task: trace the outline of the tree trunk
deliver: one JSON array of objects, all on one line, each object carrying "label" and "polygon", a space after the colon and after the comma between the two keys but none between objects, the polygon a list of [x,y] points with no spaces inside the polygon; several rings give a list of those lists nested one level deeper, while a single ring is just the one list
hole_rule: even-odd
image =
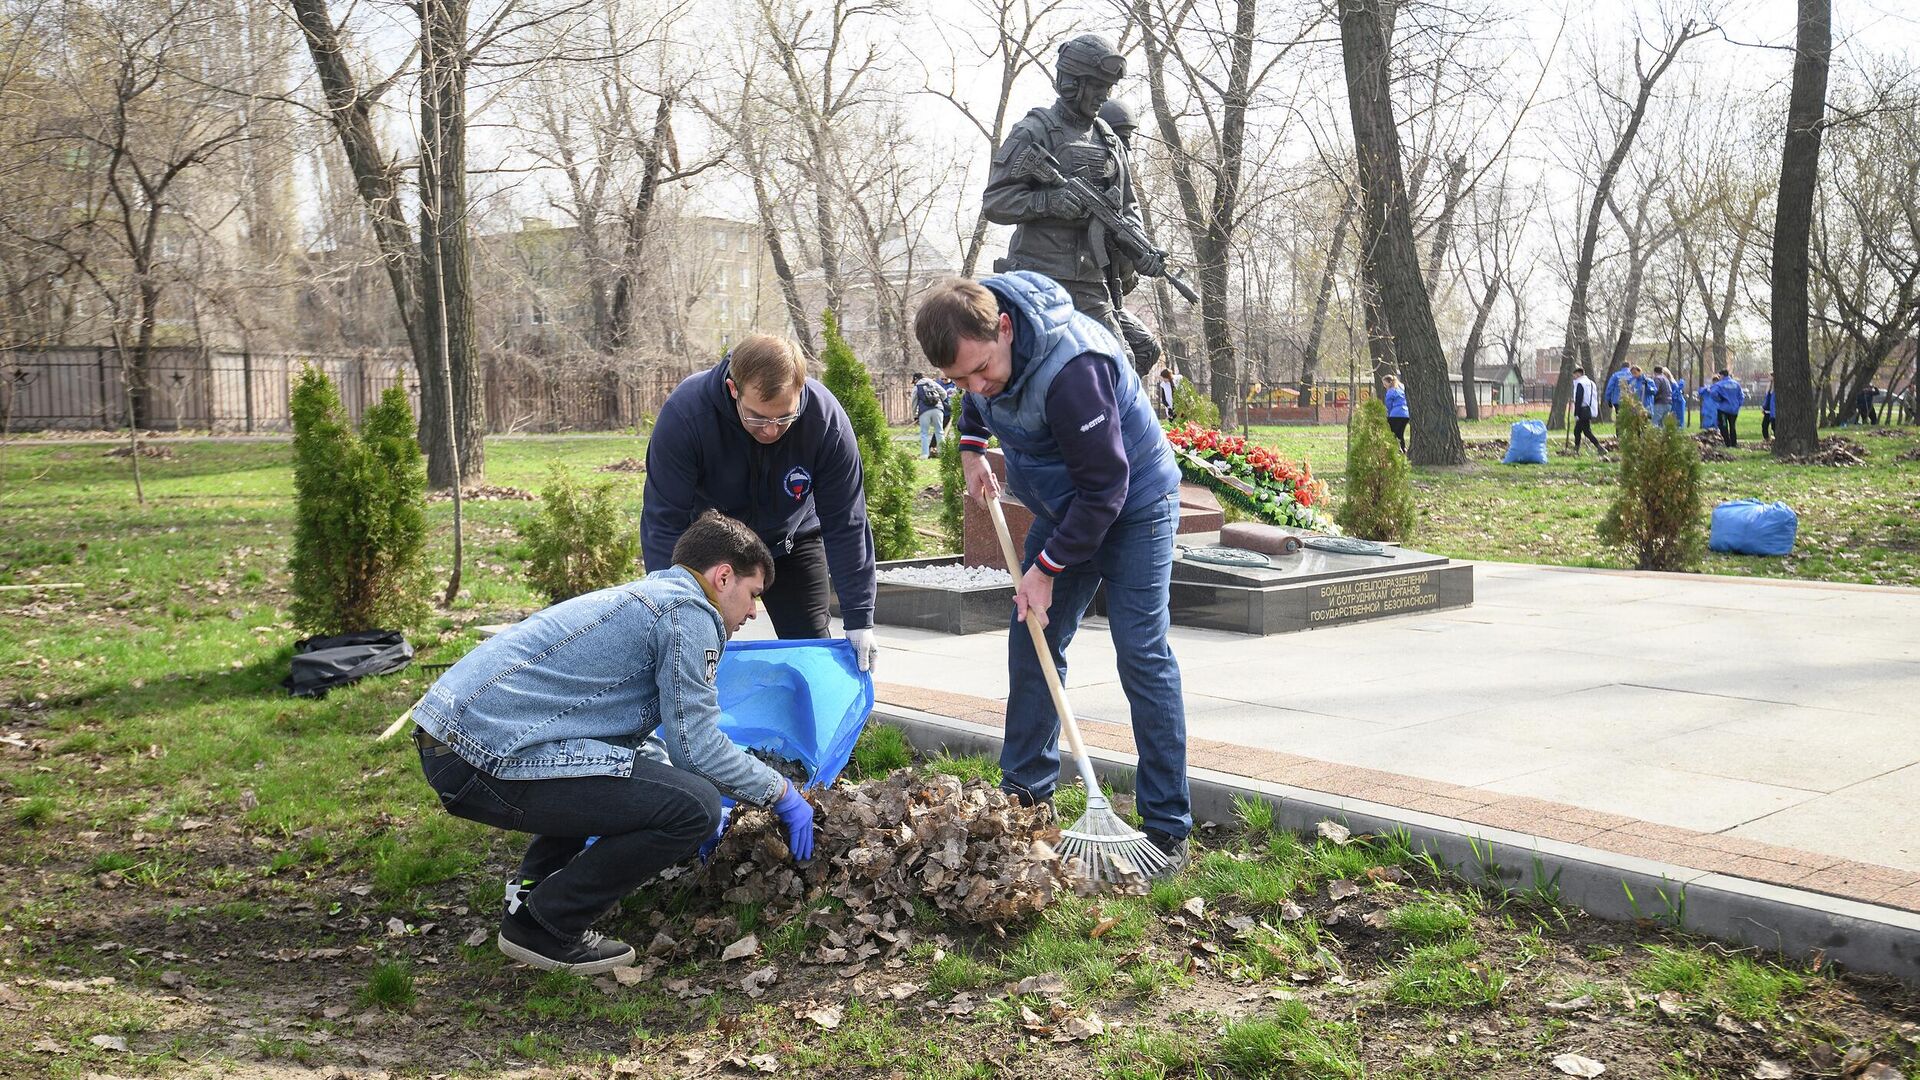
[{"label": "tree trunk", "polygon": [[1462,351],[1461,364],[1461,387],[1466,419],[1471,421],[1479,418],[1476,388],[1474,382],[1477,354],[1480,349],[1484,330],[1502,284],[1501,278],[1496,275],[1488,279],[1485,293],[1477,307],[1475,317]]},{"label": "tree trunk", "polygon": [[1307,341],[1303,356],[1300,380],[1301,386],[1311,386],[1317,378],[1326,318],[1346,237],[1355,209],[1354,190],[1349,188],[1341,213],[1338,219],[1321,278]]},{"label": "tree trunk", "polygon": [[379,147],[370,116],[378,95],[363,94],[356,83],[344,55],[325,0],[291,0],[319,78],[329,119],[339,138],[355,182],[357,192],[368,213],[382,263],[385,268],[418,377],[423,387],[433,367],[425,336],[420,332],[419,256],[399,198],[397,176]]},{"label": "tree trunk", "polygon": [[1379,240],[1371,260],[1379,275],[1381,307],[1407,382],[1412,429],[1411,459],[1421,465],[1463,465],[1465,458],[1446,368],[1413,236],[1410,210],[1404,185],[1390,90],[1389,48],[1382,8],[1388,0],[1339,0],[1343,60],[1362,191],[1364,233]]},{"label": "tree trunk", "polygon": [[420,442],[427,452],[429,485],[437,488],[478,482],[484,475],[485,402],[475,340],[466,174],[466,97],[468,0],[427,0],[421,7],[422,134],[420,176],[422,206],[421,253],[423,309],[441,316],[422,320],[432,371],[421,382]]},{"label": "tree trunk", "polygon": [[671,137],[670,129],[673,100],[671,94],[664,94],[659,98],[652,137],[643,148],[640,184],[634,203],[626,216],[621,262],[615,283],[611,305],[608,344],[610,348],[618,348],[631,343],[634,333],[635,304],[643,269],[645,241],[661,183],[664,149]]},{"label": "tree trunk", "polygon": [[1808,244],[1817,178],[1831,42],[1831,0],[1799,0],[1795,55],[1773,235],[1771,285],[1772,364],[1776,414],[1773,453],[1778,458],[1810,455],[1817,444],[1817,425],[1808,346]]}]

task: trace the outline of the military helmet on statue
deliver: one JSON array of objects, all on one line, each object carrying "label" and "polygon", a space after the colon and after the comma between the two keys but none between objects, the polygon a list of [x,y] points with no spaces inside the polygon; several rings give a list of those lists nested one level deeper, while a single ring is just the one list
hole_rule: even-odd
[{"label": "military helmet on statue", "polygon": [[1060,47],[1056,73],[1056,86],[1071,80],[1076,82],[1084,78],[1091,78],[1109,84],[1115,83],[1126,74],[1126,60],[1103,35],[1085,34],[1069,40]]},{"label": "military helmet on statue", "polygon": [[1133,109],[1125,102],[1119,99],[1110,99],[1099,108],[1098,117],[1125,143],[1130,144],[1132,137],[1138,126]]}]

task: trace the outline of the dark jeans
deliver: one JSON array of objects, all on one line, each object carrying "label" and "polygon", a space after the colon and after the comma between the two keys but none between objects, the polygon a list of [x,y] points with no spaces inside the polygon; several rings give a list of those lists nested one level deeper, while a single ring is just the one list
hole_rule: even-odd
[{"label": "dark jeans", "polygon": [[1775,421],[1773,414],[1763,414],[1761,433],[1761,438],[1764,440],[1772,437]]},{"label": "dark jeans", "polygon": [[774,566],[774,583],[762,596],[762,603],[778,637],[786,640],[825,638],[830,634],[830,579],[823,539],[818,533],[796,539],[789,553],[776,559]]},{"label": "dark jeans", "polygon": [[1729,447],[1737,447],[1737,413],[1721,412],[1718,416],[1717,425],[1724,444]]},{"label": "dark jeans", "polygon": [[[1119,682],[1129,703],[1135,744],[1140,759],[1136,779],[1136,807],[1145,825],[1175,837],[1186,837],[1192,824],[1186,762],[1186,733],[1181,674],[1168,640],[1170,576],[1179,508],[1177,495],[1169,495],[1116,520],[1091,560],[1066,569],[1056,577],[1045,635],[1063,686],[1067,675],[1066,652],[1096,591],[1104,582],[1109,630],[1115,645]],[[1012,619],[1009,640],[1009,693],[1002,753],[1003,787],[1042,800],[1052,797],[1060,771],[1059,722],[1027,627]],[[1036,518],[1027,533],[1022,568],[1030,568],[1055,528],[1045,518]]]},{"label": "dark jeans", "polygon": [[1405,433],[1410,417],[1389,417],[1388,422],[1391,430],[1404,454],[1406,448],[1406,442]]},{"label": "dark jeans", "polygon": [[[523,858],[519,877],[538,881],[525,906],[536,922],[564,940],[576,937],[648,878],[692,854],[719,827],[719,792],[701,776],[636,756],[631,777],[598,776],[532,780],[502,780],[482,772],[446,749],[422,747],[422,770],[446,809],[455,816],[503,829],[536,833]],[[588,836],[599,838],[586,847]]]},{"label": "dark jeans", "polygon": [[1583,437],[1592,444],[1596,452],[1604,452],[1593,432],[1591,425],[1592,421],[1590,417],[1582,413],[1576,419],[1571,442],[1577,455]]}]

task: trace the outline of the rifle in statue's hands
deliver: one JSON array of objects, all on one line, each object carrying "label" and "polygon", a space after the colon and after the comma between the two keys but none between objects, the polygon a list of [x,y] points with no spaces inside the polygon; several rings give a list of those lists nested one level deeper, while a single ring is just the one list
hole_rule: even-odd
[{"label": "rifle in statue's hands", "polygon": [[1137,263],[1150,254],[1162,262],[1162,276],[1190,303],[1198,302],[1199,296],[1187,282],[1164,265],[1167,253],[1153,245],[1138,223],[1115,206],[1108,197],[1083,178],[1066,175],[1052,155],[1039,145],[1029,145],[1013,160],[1012,175],[1067,190],[1085,207],[1093,220],[1103,227],[1123,255]]}]

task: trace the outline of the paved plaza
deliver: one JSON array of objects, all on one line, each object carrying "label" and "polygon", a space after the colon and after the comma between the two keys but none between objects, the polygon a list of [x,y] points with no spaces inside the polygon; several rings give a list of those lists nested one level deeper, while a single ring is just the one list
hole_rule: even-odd
[{"label": "paved plaza", "polygon": [[[1473,607],[1265,638],[1175,627],[1172,641],[1182,664],[1193,764],[1655,859],[1920,910],[1920,592],[1901,589],[1478,562]],[[957,636],[883,627],[879,696],[884,702],[980,722],[999,722],[1006,691],[1005,632]],[[1126,711],[1104,622],[1091,619],[1071,650],[1070,695],[1095,744],[1130,750]]]}]

